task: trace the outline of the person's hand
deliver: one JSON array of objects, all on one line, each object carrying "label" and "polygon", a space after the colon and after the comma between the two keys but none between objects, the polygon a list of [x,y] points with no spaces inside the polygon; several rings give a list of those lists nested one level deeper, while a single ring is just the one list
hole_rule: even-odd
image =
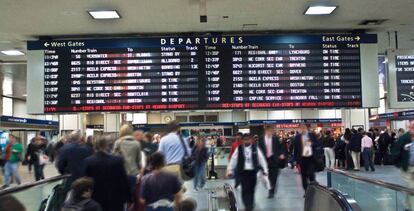
[{"label": "person's hand", "polygon": [[226,178],[230,178],[233,177],[233,173],[229,172],[226,173]]},{"label": "person's hand", "polygon": [[285,155],[283,154],[282,153],[279,157],[279,159],[284,160],[285,159]]}]

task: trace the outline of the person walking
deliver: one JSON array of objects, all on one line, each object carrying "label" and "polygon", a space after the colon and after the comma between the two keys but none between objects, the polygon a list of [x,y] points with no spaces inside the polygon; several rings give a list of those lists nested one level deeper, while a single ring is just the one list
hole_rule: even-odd
[{"label": "person walking", "polygon": [[[243,134],[240,132],[239,132],[234,135],[234,140],[231,146],[231,149],[228,158],[229,162],[231,158],[235,151],[238,147],[238,146],[243,144]],[[237,171],[235,171],[233,175],[235,182],[234,188],[238,188],[240,184],[240,180]]]},{"label": "person walking", "polygon": [[75,130],[70,133],[68,138],[66,141],[67,143],[60,148],[58,158],[56,164],[57,169],[60,174],[70,174],[71,176],[67,181],[65,188],[67,192],[70,189],[72,182],[81,177],[82,173],[82,165],[85,159],[86,158],[93,154],[93,150],[81,143],[82,138],[82,134],[79,130]]},{"label": "person walking", "polygon": [[123,158],[117,156],[111,155],[111,146],[114,141],[110,136],[101,136],[96,142],[96,147],[97,152],[93,155],[85,159],[83,164],[83,175],[91,178],[95,181],[93,191],[92,198],[101,205],[103,211],[124,211],[125,205],[131,198],[131,194],[129,186]]},{"label": "person walking", "polygon": [[145,134],[144,132],[144,137],[142,141],[141,142],[141,147],[143,152],[145,153],[146,157],[150,157],[151,154],[155,153],[158,149],[158,145],[152,142],[153,137],[151,133],[146,132]]},{"label": "person walking", "polygon": [[378,149],[377,156],[380,156],[377,159],[380,165],[381,164],[385,165],[389,164],[389,147],[391,143],[391,137],[389,134],[387,129],[386,129],[379,135],[378,144]]},{"label": "person walking", "polygon": [[30,155],[33,151],[33,149],[32,149],[36,139],[36,137],[33,137],[30,141],[30,142],[27,146],[27,148],[25,156],[25,161],[27,164],[29,173],[33,172],[32,171],[33,161],[31,156]]},{"label": "person walking", "polygon": [[285,159],[285,151],[278,137],[274,135],[274,132],[272,126],[268,125],[265,128],[265,133],[264,137],[260,139],[258,144],[260,149],[264,154],[266,158],[268,169],[269,174],[268,176],[270,184],[270,189],[268,195],[269,199],[274,197],[276,191],[277,179],[279,174],[279,170],[281,162]]},{"label": "person walking", "polygon": [[181,166],[183,158],[187,155],[191,155],[191,151],[188,145],[188,142],[184,141],[180,134],[179,135],[180,128],[179,124],[175,121],[171,121],[167,127],[168,134],[161,138],[159,148],[159,152],[165,156],[167,166],[164,169],[178,175],[181,180],[185,175],[181,175]]},{"label": "person walking", "polygon": [[119,156],[123,158],[126,171],[128,175],[135,178],[138,174],[141,167],[141,143],[135,140],[133,134],[133,128],[130,124],[125,124],[120,127],[120,139],[116,140],[114,145],[113,152],[114,155]]},{"label": "person walking", "polygon": [[316,166],[316,159],[319,159],[320,154],[321,154],[319,145],[315,134],[309,131],[307,125],[301,125],[300,129],[300,133],[296,135],[295,139],[294,148],[294,153],[295,161],[299,164],[303,188],[306,192],[307,187],[310,182],[316,182],[315,176]]},{"label": "person walking", "polygon": [[43,140],[41,136],[36,136],[33,144],[29,150],[28,149],[29,157],[29,161],[30,159],[33,163],[35,180],[38,181],[44,179],[44,172],[43,170],[46,163],[49,159],[47,155],[46,154],[46,146],[47,148],[44,138]]},{"label": "person walking", "polygon": [[362,133],[363,137],[361,141],[361,147],[364,164],[365,170],[368,171],[369,171],[369,166],[371,169],[371,171],[375,171],[375,168],[372,160],[373,142],[372,138],[369,137],[367,133],[368,132],[364,132]]},{"label": "person walking", "polygon": [[324,135],[322,139],[323,149],[324,149],[325,163],[325,167],[327,168],[331,168],[331,169],[335,168],[335,154],[334,149],[335,145],[335,141],[331,135],[331,131],[330,130],[326,130]]},{"label": "person walking", "polygon": [[166,164],[165,157],[161,152],[157,152],[152,154],[149,160],[149,164],[152,171],[143,177],[142,182],[140,194],[142,203],[145,203],[145,211],[174,211],[174,204],[178,205],[181,201],[182,195],[182,184],[179,178],[174,174],[167,172],[163,170]]},{"label": "person walking", "polygon": [[354,165],[354,169],[355,171],[359,171],[360,169],[360,162],[361,144],[362,136],[361,132],[364,130],[361,128],[359,128],[358,131],[354,130],[352,131],[353,133],[351,137],[349,149],[350,149],[351,153],[352,160]]},{"label": "person walking", "polygon": [[76,210],[87,211],[102,211],[102,208],[99,203],[98,203],[91,198],[93,193],[94,182],[93,179],[87,177],[83,177],[78,179],[72,183],[71,188],[68,199],[64,202],[63,206],[61,211],[72,211]]},{"label": "person walking", "polygon": [[[414,175],[414,120],[411,120],[409,126],[408,131],[400,136],[391,149],[391,155],[393,159],[396,166],[401,169],[401,175],[407,184],[409,188],[414,189],[414,179],[413,181]],[[414,210],[414,196],[407,195],[406,204],[408,210]]]},{"label": "person walking", "polygon": [[341,135],[337,135],[339,136],[336,138],[334,150],[335,150],[336,168],[339,168],[346,169],[347,164],[346,163],[346,144],[343,140]]},{"label": "person walking", "polygon": [[346,128],[344,134],[341,138],[342,142],[343,140],[345,144],[345,169],[348,170],[352,169],[353,168],[353,164],[352,159],[350,153],[350,142],[352,135],[352,133],[350,129],[348,128]]},{"label": "person walking", "polygon": [[21,178],[18,171],[19,163],[20,163],[22,158],[23,148],[22,144],[19,143],[17,139],[13,134],[9,134],[9,142],[6,147],[5,149],[5,153],[4,158],[5,156],[4,177],[4,184],[1,188],[6,188],[10,186],[10,179],[13,177],[18,185],[22,184],[21,183]]},{"label": "person walking", "polygon": [[195,164],[195,169],[194,186],[194,190],[197,191],[203,188],[205,184],[205,180],[206,166],[209,155],[208,154],[208,150],[206,146],[205,139],[203,136],[198,136],[196,141],[195,146],[193,149],[192,155],[194,156]]},{"label": "person walking", "polygon": [[242,200],[246,211],[252,211],[255,206],[254,200],[255,194],[255,189],[257,181],[257,173],[259,170],[263,171],[263,175],[266,176],[268,175],[268,169],[266,159],[261,150],[257,146],[256,144],[252,144],[254,141],[252,135],[248,134],[243,134],[243,140],[244,144],[238,146],[238,147],[233,154],[230,160],[230,162],[227,168],[227,177],[231,177],[234,173],[234,171],[238,172],[241,184],[242,192],[241,190]]}]

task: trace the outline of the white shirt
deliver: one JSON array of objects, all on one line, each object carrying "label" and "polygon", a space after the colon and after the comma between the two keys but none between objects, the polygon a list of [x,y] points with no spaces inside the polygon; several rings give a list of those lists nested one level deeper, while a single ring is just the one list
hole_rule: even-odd
[{"label": "white shirt", "polygon": [[[254,167],[252,155],[252,145],[249,146],[245,147],[244,148],[245,159],[244,170],[254,170]],[[233,172],[237,165],[238,157],[238,149],[240,148],[237,148],[233,154],[228,165],[227,169],[228,173],[233,173]],[[265,174],[269,173],[268,172],[267,163],[265,158],[262,152],[259,148],[257,148],[258,156],[258,165],[262,167]]]},{"label": "white shirt", "polygon": [[266,148],[266,152],[263,153],[266,153],[266,157],[268,158],[272,156],[273,155],[273,151],[272,148],[273,150],[272,141],[272,136],[268,137],[269,136],[265,136],[265,142]]},{"label": "white shirt", "polygon": [[312,143],[311,141],[308,133],[302,135],[302,148],[303,146],[302,153],[302,157],[311,157],[313,153],[312,148]]}]

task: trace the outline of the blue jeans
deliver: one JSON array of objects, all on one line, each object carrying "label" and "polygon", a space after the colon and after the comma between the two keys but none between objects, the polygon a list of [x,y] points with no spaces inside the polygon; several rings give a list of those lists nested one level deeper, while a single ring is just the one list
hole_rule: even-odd
[{"label": "blue jeans", "polygon": [[369,171],[369,166],[373,172],[375,170],[374,165],[372,159],[372,152],[371,148],[364,148],[362,153],[364,164],[365,170],[368,171]]},{"label": "blue jeans", "polygon": [[198,188],[202,188],[205,184],[205,179],[206,163],[204,162],[205,163],[197,164],[195,167],[194,187],[194,189]]},{"label": "blue jeans", "polygon": [[13,176],[14,176],[15,180],[17,183],[17,184],[21,184],[21,181],[20,176],[18,172],[18,162],[12,162],[8,161],[5,163],[4,170],[4,184],[7,186],[11,185],[10,184],[10,177]]}]

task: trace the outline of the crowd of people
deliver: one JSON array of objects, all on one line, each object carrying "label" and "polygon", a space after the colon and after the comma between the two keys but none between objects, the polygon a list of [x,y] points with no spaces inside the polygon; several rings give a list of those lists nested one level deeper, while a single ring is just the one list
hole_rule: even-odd
[{"label": "crowd of people", "polygon": [[[131,211],[146,210],[150,211],[179,210],[195,210],[197,206],[195,200],[182,196],[186,190],[183,185],[184,181],[193,180],[194,192],[205,188],[206,166],[211,152],[206,145],[211,145],[211,138],[200,135],[183,138],[180,133],[180,125],[173,121],[167,127],[167,133],[162,136],[134,130],[132,126],[127,124],[121,126],[118,138],[108,135],[86,137],[79,131],[75,131],[64,137],[51,148],[44,137],[37,136],[31,140],[24,155],[23,147],[11,133],[10,140],[4,151],[4,188],[9,186],[12,179],[19,185],[21,180],[17,169],[20,161],[26,163],[30,171],[34,169],[35,181],[45,179],[43,168],[47,162],[54,161],[59,174],[71,174],[63,188],[67,194],[62,210],[88,210],[119,211],[127,209]],[[296,169],[300,173],[304,191],[311,183],[316,182],[315,173],[326,168],[338,168],[359,171],[361,157],[366,171],[375,171],[375,164],[395,164],[403,169],[407,177],[414,175],[414,147],[410,147],[414,136],[414,122],[411,122],[408,134],[402,128],[398,132],[380,131],[374,128],[367,131],[361,129],[345,129],[343,134],[328,130],[313,130],[302,124],[298,130],[285,133],[276,133],[271,125],[265,126],[263,136],[239,132],[234,135],[229,155],[226,176],[235,180],[235,188],[241,187],[242,201],[246,210],[254,210],[255,206],[254,200],[258,174],[266,181],[269,199],[274,198],[277,191],[277,181],[280,170],[288,166]],[[227,144],[224,138],[217,136],[215,143],[220,142],[220,146]]]}]

